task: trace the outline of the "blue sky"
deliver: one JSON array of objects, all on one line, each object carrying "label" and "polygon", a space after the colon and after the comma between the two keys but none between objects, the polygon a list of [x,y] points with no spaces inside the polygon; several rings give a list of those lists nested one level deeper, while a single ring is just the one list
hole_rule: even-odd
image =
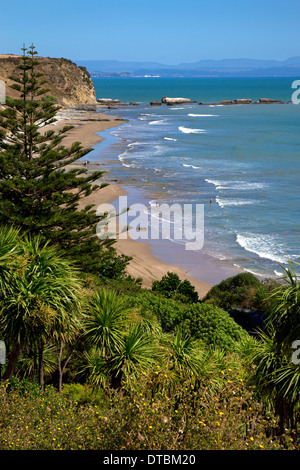
[{"label": "blue sky", "polygon": [[52,0],[48,3],[35,0],[16,0],[0,8],[0,53],[19,53],[24,42],[28,46],[33,42],[41,56],[64,57],[74,60],[88,60],[155,61],[174,65],[184,62],[193,62],[203,59],[246,58],[271,59],[283,60],[292,56],[300,55],[300,2],[295,0],[284,1],[280,0],[167,0]]}]

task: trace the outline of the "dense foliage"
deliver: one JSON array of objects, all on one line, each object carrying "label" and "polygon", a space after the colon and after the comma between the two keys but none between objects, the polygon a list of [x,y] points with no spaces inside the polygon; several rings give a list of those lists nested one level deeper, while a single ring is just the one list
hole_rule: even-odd
[{"label": "dense foliage", "polygon": [[269,311],[270,305],[267,301],[268,295],[277,285],[276,281],[266,280],[261,281],[251,273],[241,273],[229,278],[228,278],[213,286],[203,300],[208,301],[226,310],[229,310],[235,307],[247,309],[258,310],[265,312]]},{"label": "dense foliage", "polygon": [[[276,419],[270,414],[264,416],[261,406],[239,375],[235,375],[227,368],[218,372],[217,378],[220,382],[220,387],[214,390],[210,388],[209,381],[195,390],[187,378],[183,387],[170,396],[166,396],[163,390],[153,395],[148,381],[141,377],[138,386],[136,381],[129,390],[104,394],[101,390],[80,385],[66,386],[61,395],[49,385],[42,395],[33,384],[15,381],[0,388],[0,449],[15,450],[145,450],[159,451],[168,450],[277,450],[281,448],[298,449],[298,444],[286,436],[281,443],[272,437],[272,430],[276,430]],[[167,387],[166,371],[162,368],[156,370],[155,379]]]},{"label": "dense foliage", "polygon": [[232,346],[232,342],[242,339],[247,333],[235,322],[227,312],[207,302],[188,304],[183,304],[179,301],[172,299],[167,299],[163,296],[158,296],[148,292],[141,292],[135,296],[132,300],[133,305],[139,306],[142,313],[152,312],[159,320],[163,331],[168,332],[174,332],[178,327],[185,334],[202,340],[207,344],[212,344],[217,345],[226,349]]},{"label": "dense foliage", "polygon": [[181,301],[187,303],[193,303],[198,301],[198,294],[195,290],[195,287],[187,280],[181,280],[177,274],[169,272],[159,280],[153,281],[152,286],[152,292],[157,292],[163,295],[168,298],[173,298]]}]

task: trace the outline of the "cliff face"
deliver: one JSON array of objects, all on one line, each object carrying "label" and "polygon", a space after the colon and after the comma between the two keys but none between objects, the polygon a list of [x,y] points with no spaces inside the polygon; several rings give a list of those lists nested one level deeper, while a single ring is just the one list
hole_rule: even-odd
[{"label": "cliff face", "polygon": [[[89,74],[84,67],[79,67],[70,60],[62,58],[50,58],[36,57],[40,64],[38,68],[44,75],[43,79],[48,83],[43,86],[49,90],[48,94],[56,98],[60,106],[65,107],[70,107],[78,105],[88,105],[96,103],[96,97],[93,83]],[[11,77],[18,77],[20,72],[17,68],[21,61],[22,57],[11,55],[0,55],[0,80],[4,81],[6,85],[6,95],[15,98],[19,97],[17,92],[8,86],[14,83]]]}]

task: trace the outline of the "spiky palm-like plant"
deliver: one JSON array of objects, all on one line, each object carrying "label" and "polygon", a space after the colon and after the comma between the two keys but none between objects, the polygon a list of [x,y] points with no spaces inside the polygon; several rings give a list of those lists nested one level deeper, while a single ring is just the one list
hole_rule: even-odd
[{"label": "spiky palm-like plant", "polygon": [[117,350],[123,337],[124,332],[130,321],[130,315],[132,311],[127,302],[113,290],[101,289],[93,295],[89,304],[85,325],[85,337],[90,344],[96,346],[101,352],[104,357],[109,357],[112,351]]},{"label": "spiky palm-like plant", "polygon": [[51,246],[40,237],[32,237],[27,235],[17,240],[19,257],[14,262],[15,269],[11,272],[8,288],[6,294],[1,300],[0,323],[0,329],[2,336],[10,347],[9,361],[3,377],[7,379],[11,376],[15,368],[20,353],[23,347],[37,345],[40,352],[40,383],[43,388],[43,345],[57,334],[69,329],[72,322],[72,317],[79,309],[81,302],[81,283],[78,272],[67,259],[60,254],[55,247]]},{"label": "spiky palm-like plant", "polygon": [[[23,378],[28,378],[32,380],[34,379],[38,370],[39,366],[39,349],[34,345],[30,349],[24,348],[20,357],[18,364],[18,375]],[[57,365],[56,348],[54,344],[44,344],[43,351],[43,364],[45,376],[50,375],[57,369]]]},{"label": "spiky palm-like plant", "polygon": [[[274,340],[279,347],[287,348],[288,352],[290,352],[291,345],[294,340],[300,339],[300,291],[299,278],[294,269],[291,261],[289,261],[289,268],[284,268],[283,266],[284,273],[282,277],[283,283],[271,293],[270,297],[272,300],[274,305],[267,319],[267,323],[272,325],[274,332]],[[296,265],[300,266],[300,263],[292,262]]]},{"label": "spiky palm-like plant", "polygon": [[160,377],[156,377],[154,388],[158,390],[163,388],[165,393],[173,393],[176,389],[180,388],[187,379],[191,381],[191,383],[195,384],[197,379],[201,376],[202,370],[202,342],[182,332],[181,329],[177,329],[174,333],[167,333],[158,338],[159,340],[159,354],[158,358],[160,367],[164,370],[167,377],[167,389],[164,389],[166,385],[164,379],[161,383]]},{"label": "spiky palm-like plant", "polygon": [[256,366],[255,379],[257,385],[260,392],[267,402],[269,407],[273,407],[279,416],[281,434],[286,427],[294,427],[296,423],[298,406],[300,395],[299,390],[300,378],[299,365],[293,363],[292,358],[293,349],[292,348],[293,342],[300,339],[300,299],[299,280],[297,275],[294,270],[291,262],[289,262],[289,268],[283,268],[285,274],[282,276],[283,283],[271,293],[272,303],[273,307],[269,314],[266,322],[267,326],[266,330],[260,334],[259,341],[254,349],[252,360]]},{"label": "spiky palm-like plant", "polygon": [[179,372],[184,371],[190,371],[188,372],[196,375],[200,373],[201,367],[199,341],[193,338],[188,335],[184,334],[178,329],[175,334],[172,338],[172,340],[167,349],[169,352],[168,359],[169,363],[169,367]]},{"label": "spiky palm-like plant", "polygon": [[85,324],[85,335],[87,342],[91,347],[84,357],[85,361],[84,371],[89,373],[89,380],[95,385],[104,385],[108,383],[114,388],[119,388],[122,382],[137,376],[139,372],[147,370],[152,366],[156,359],[155,332],[160,330],[158,323],[152,324],[150,316],[145,319],[139,315],[136,308],[131,307],[127,299],[121,296],[115,290],[101,289],[95,293],[89,304]]},{"label": "spiky palm-like plant", "polygon": [[18,267],[16,262],[18,258],[20,261],[21,252],[19,244],[19,229],[12,226],[8,227],[5,226],[0,228],[0,298],[4,298],[6,292],[9,290],[10,286],[9,280],[14,270]]},{"label": "spiky palm-like plant", "polygon": [[114,388],[120,388],[121,384],[137,378],[139,374],[148,372],[154,365],[157,361],[157,345],[154,336],[146,332],[140,324],[131,326],[123,337],[118,349],[111,358],[109,366],[110,373],[112,378],[111,383]]}]

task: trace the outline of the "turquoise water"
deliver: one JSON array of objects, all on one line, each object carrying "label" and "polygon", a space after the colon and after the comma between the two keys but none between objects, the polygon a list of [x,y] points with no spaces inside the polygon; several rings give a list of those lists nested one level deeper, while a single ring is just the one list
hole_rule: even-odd
[{"label": "turquoise water", "polygon": [[160,100],[163,96],[176,97],[186,97],[199,102],[213,102],[227,99],[231,100],[239,98],[250,98],[254,100],[261,98],[268,97],[285,101],[291,100],[292,91],[291,86],[293,78],[187,78],[93,78],[97,98],[106,98],[119,99],[123,102],[136,102],[143,103],[155,100]]},{"label": "turquoise water", "polygon": [[[225,99],[250,98],[255,101],[262,97],[290,101],[292,92],[291,85],[294,79],[172,79],[146,78],[142,79],[94,79],[97,98],[109,98],[120,99],[124,102],[136,102],[139,106],[130,106],[118,109],[117,113],[120,117],[129,119],[128,123],[110,131],[112,135],[124,144],[124,149],[115,155],[116,165],[112,165],[112,173],[126,183],[139,186],[149,200],[154,199],[158,202],[204,204],[205,216],[205,241],[202,252],[220,260],[228,262],[240,269],[247,270],[263,276],[276,276],[281,270],[280,265],[287,266],[287,258],[300,262],[299,237],[300,232],[299,189],[300,173],[299,144],[300,105],[291,104],[217,106],[212,104]],[[153,107],[148,104],[152,100],[160,100],[162,96],[185,97],[206,103],[200,106],[196,103],[179,106],[165,106]]]}]

